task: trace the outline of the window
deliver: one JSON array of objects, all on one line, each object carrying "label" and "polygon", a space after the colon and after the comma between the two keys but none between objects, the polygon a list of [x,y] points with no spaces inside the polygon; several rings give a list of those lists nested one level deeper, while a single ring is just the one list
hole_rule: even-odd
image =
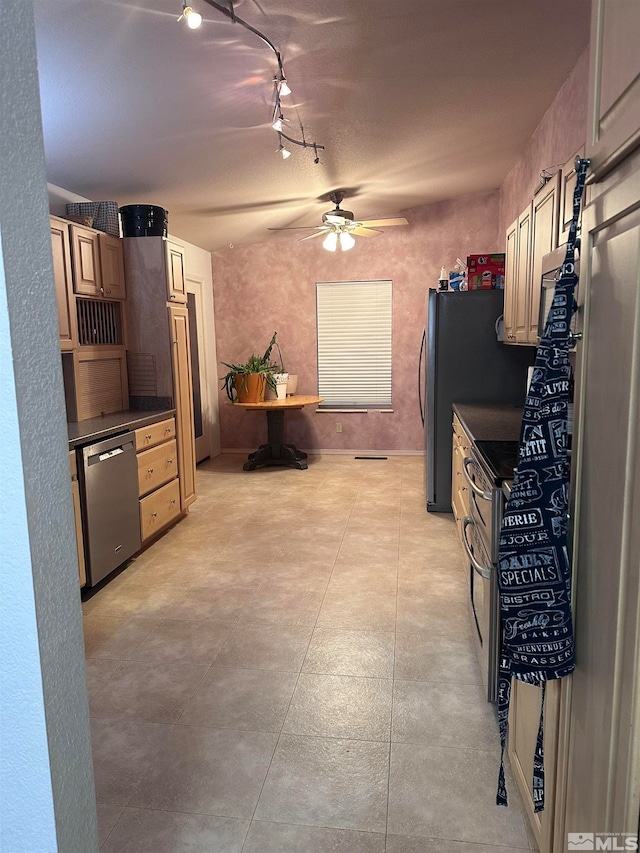
[{"label": "window", "polygon": [[391,405],[392,285],[392,281],[367,281],[363,282],[321,282],[316,285],[317,307],[318,381],[319,395],[325,399],[320,409],[389,409]]}]

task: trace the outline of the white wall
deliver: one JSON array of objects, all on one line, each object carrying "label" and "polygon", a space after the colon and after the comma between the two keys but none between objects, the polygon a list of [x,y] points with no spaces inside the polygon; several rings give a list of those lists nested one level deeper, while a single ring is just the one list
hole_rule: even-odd
[{"label": "white wall", "polygon": [[0,538],[0,838],[1,853],[91,853],[98,849],[75,534],[48,213],[32,4],[29,0],[3,0],[0,33],[0,300],[0,428],[2,432],[0,503],[3,511]]}]

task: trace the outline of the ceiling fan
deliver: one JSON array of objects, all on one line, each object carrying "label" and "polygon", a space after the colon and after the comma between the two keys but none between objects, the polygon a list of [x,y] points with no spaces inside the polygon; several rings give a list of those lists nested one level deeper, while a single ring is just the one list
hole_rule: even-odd
[{"label": "ceiling fan", "polygon": [[347,194],[341,190],[329,193],[329,198],[335,205],[334,209],[322,215],[322,225],[278,228],[268,228],[272,231],[293,230],[313,230],[313,233],[301,238],[301,240],[307,240],[315,237],[324,236],[323,247],[329,251],[336,251],[338,244],[342,251],[347,251],[355,245],[354,235],[362,237],[374,237],[383,232],[377,229],[382,227],[402,225],[409,225],[408,220],[403,217],[395,217],[383,219],[355,220],[353,212],[341,209],[340,205]]}]

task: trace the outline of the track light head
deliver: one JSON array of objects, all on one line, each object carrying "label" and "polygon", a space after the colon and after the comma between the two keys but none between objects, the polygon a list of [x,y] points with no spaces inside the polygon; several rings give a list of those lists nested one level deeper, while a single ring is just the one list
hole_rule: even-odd
[{"label": "track light head", "polygon": [[183,4],[182,14],[178,20],[185,19],[188,27],[191,29],[196,29],[200,27],[202,23],[202,15],[193,9],[191,6],[187,5],[186,0]]}]

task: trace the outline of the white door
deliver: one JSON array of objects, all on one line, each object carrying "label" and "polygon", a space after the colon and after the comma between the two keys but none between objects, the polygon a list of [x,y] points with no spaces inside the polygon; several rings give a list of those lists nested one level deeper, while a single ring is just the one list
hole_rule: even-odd
[{"label": "white door", "polygon": [[210,412],[211,410],[204,336],[203,331],[205,327],[203,304],[203,280],[187,275],[186,279],[187,297],[187,305],[189,313],[189,325],[193,387],[193,401],[195,444],[196,450],[196,464],[211,456]]}]

